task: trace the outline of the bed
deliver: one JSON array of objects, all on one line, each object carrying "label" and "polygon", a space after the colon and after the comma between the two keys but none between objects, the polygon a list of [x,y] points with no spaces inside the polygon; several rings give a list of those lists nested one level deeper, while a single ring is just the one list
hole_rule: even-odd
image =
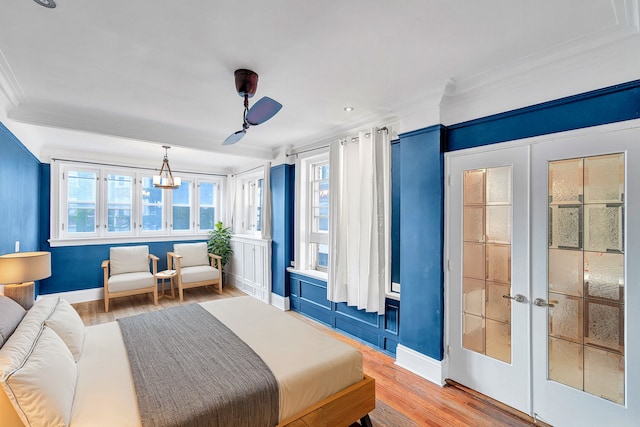
[{"label": "bed", "polygon": [[[150,363],[129,358],[137,351],[155,351],[177,341],[169,334],[179,327],[174,321],[161,321],[147,315],[171,316],[175,319],[189,319],[185,312],[168,309],[132,317],[146,322],[157,334],[142,332],[137,335],[150,335],[151,343],[167,343],[156,346],[138,343],[139,336],[129,337],[123,321],[85,327],[76,312],[67,302],[56,297],[42,297],[22,318],[8,338],[5,318],[0,321],[0,335],[4,335],[0,358],[0,426],[22,425],[127,426],[160,425],[147,417],[150,409],[137,398],[141,395],[137,370],[154,371],[178,390],[185,389],[172,384],[174,378],[201,370],[178,363],[162,364],[165,355]],[[373,379],[362,373],[362,357],[359,351],[252,297],[246,296],[211,301],[187,307],[194,312],[207,312],[206,316],[219,322],[229,329],[264,362],[277,382],[277,419],[268,425],[287,426],[348,426],[359,420],[364,425],[371,425],[368,413],[375,408],[375,385]],[[206,365],[219,369],[217,365],[236,366],[234,356],[219,355],[208,359]],[[200,395],[198,389],[192,398],[181,392],[178,402],[190,402]],[[236,375],[233,380],[224,384],[245,382],[244,375]],[[232,424],[260,425],[264,420],[245,421]],[[0,319],[11,313],[0,303]],[[176,350],[191,354],[180,344]],[[244,403],[246,410],[259,405]],[[176,393],[158,393],[160,397]],[[179,421],[180,425],[198,425]],[[199,338],[194,345],[202,346]]]}]

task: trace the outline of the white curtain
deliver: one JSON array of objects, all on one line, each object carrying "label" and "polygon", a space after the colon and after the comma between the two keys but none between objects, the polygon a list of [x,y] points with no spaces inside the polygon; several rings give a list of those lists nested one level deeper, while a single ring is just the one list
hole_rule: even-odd
[{"label": "white curtain", "polygon": [[270,178],[271,162],[267,162],[264,167],[264,176],[262,192],[262,206],[261,210],[262,218],[261,237],[264,239],[271,239],[272,215],[272,198],[270,182]]},{"label": "white curtain", "polygon": [[330,207],[329,250],[330,256],[328,280],[328,299],[335,302],[343,302],[369,312],[384,313],[385,288],[390,281],[390,146],[388,130],[371,129],[367,132],[359,132],[357,142],[348,141],[336,142],[330,146]]},{"label": "white curtain", "polygon": [[236,194],[237,179],[235,175],[227,175],[227,188],[225,208],[225,218],[223,223],[225,227],[231,227],[233,232],[235,232],[235,226],[234,222],[235,216]]}]

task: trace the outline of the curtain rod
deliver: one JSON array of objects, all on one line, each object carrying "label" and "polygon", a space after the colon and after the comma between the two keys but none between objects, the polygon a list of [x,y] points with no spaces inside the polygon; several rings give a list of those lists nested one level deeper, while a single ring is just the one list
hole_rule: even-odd
[{"label": "curtain rod", "polygon": [[[72,159],[54,158],[52,156],[51,161],[60,161],[72,163],[87,164],[102,166],[108,166],[120,168],[124,168],[141,170],[145,170],[158,171],[159,168],[144,167],[140,167],[107,163],[89,161],[73,160]],[[190,174],[194,174],[210,176],[218,176],[225,177],[228,175],[217,173],[198,172],[178,170],[173,170],[173,172]]]},{"label": "curtain rod", "polygon": [[253,168],[240,172],[231,175],[234,176],[235,176],[243,174],[262,168],[264,168],[264,165],[260,166],[257,166]]},{"label": "curtain rod", "polygon": [[[320,149],[328,148],[330,145],[328,144],[326,145],[320,146],[299,151],[294,151],[290,153],[286,153],[286,157],[288,157]],[[377,132],[379,133],[385,130],[388,134],[388,129],[385,125],[384,127],[378,129]],[[357,141],[360,138],[356,137],[354,137],[350,139],[353,142]],[[341,140],[340,138],[341,143],[346,143],[347,139],[346,138],[342,138]],[[370,133],[367,133],[366,136],[370,136]]]}]

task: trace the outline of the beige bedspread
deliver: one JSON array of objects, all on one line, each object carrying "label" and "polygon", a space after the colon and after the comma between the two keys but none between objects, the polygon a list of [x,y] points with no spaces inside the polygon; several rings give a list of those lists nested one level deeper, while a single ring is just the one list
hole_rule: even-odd
[{"label": "beige bedspread", "polygon": [[[359,351],[272,307],[248,296],[212,301],[201,304],[253,348],[273,372],[279,384],[280,400],[280,421],[363,379],[362,359]],[[135,394],[126,352],[117,321],[86,328],[84,348],[78,367],[78,382],[70,426],[140,426]]]}]

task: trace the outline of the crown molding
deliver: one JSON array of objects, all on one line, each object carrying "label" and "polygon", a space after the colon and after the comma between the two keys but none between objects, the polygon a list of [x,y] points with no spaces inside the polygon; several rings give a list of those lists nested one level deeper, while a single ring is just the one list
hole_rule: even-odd
[{"label": "crown molding", "polygon": [[1,49],[0,51],[0,97],[5,99],[3,103],[5,112],[27,102],[28,101],[23,89],[14,74]]}]

